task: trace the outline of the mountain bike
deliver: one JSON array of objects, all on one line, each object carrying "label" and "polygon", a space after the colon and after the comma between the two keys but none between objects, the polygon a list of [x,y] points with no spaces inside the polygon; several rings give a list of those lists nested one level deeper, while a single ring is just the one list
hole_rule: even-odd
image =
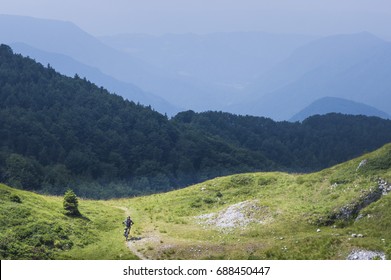
[{"label": "mountain bike", "polygon": [[130,232],[130,227],[128,228],[127,226],[124,230],[124,236],[126,239],[126,241],[128,241],[128,237]]}]

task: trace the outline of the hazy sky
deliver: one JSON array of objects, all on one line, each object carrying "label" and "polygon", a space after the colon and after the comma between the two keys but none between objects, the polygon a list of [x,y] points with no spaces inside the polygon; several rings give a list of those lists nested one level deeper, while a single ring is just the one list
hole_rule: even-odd
[{"label": "hazy sky", "polygon": [[152,34],[193,32],[198,33],[207,33],[219,31],[252,31],[287,32],[321,34],[327,34],[348,32],[369,31],[382,36],[391,39],[391,0],[106,0],[0,0],[0,14],[26,15],[36,17],[71,21],[90,33],[97,35],[104,35],[122,33],[148,33]]}]

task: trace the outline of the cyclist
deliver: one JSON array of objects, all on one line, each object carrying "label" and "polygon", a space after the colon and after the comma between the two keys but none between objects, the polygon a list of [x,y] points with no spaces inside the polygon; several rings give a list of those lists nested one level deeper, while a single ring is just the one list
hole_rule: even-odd
[{"label": "cyclist", "polygon": [[124,235],[126,239],[127,242],[128,238],[131,227],[134,223],[130,217],[129,215],[126,220],[122,223],[125,225],[124,234]]}]

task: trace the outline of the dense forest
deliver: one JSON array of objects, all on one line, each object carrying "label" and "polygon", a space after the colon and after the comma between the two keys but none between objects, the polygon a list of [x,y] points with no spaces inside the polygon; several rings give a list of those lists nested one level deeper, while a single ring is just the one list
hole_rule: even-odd
[{"label": "dense forest", "polygon": [[203,134],[237,147],[247,150],[260,153],[275,163],[278,168],[282,168],[286,171],[303,172],[310,172],[322,169],[337,164],[374,149],[390,141],[391,131],[391,121],[375,117],[357,116],[332,113],[322,116],[316,115],[308,118],[302,122],[276,122],[267,118],[248,116],[240,116],[222,112],[214,112],[196,113],[192,111],[179,113],[172,122],[182,124],[188,129],[194,129]]},{"label": "dense forest", "polygon": [[236,115],[219,112],[196,113],[191,111],[183,112],[171,119],[147,107],[126,100],[76,75],[72,78],[61,75],[49,66],[45,67],[31,59],[13,53],[11,47],[0,45],[0,181],[19,188],[54,194],[63,194],[67,188],[72,188],[79,196],[99,198],[119,197],[165,191],[182,187],[214,177],[242,172],[278,170],[301,172],[314,171],[334,164],[375,149],[391,141],[391,121],[378,118],[333,114],[311,117],[302,123],[276,122],[266,118]]}]

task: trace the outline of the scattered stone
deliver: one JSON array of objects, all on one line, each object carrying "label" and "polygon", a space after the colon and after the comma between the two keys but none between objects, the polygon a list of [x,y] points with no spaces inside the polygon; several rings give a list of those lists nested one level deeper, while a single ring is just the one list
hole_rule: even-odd
[{"label": "scattered stone", "polygon": [[391,185],[385,180],[381,178],[379,178],[378,181],[378,187],[379,189],[382,193],[382,195],[387,195],[390,191],[391,193]]},{"label": "scattered stone", "polygon": [[317,229],[317,232],[321,232],[321,230],[319,229]]},{"label": "scattered stone", "polygon": [[357,237],[357,233],[356,235],[355,233],[351,235],[352,238],[356,238]]},{"label": "scattered stone", "polygon": [[215,213],[210,213],[194,217],[199,220],[199,225],[215,226],[221,229],[228,230],[238,227],[243,228],[249,224],[249,223],[256,222],[264,224],[272,220],[272,215],[267,207],[258,206],[257,201],[246,201],[229,206],[225,210]]},{"label": "scattered stone", "polygon": [[362,214],[359,214],[355,220],[356,221],[358,221],[364,217]]},{"label": "scattered stone", "polygon": [[384,260],[386,259],[385,254],[384,252],[376,251],[365,250],[361,249],[362,250],[356,249],[355,249],[348,255],[347,260],[370,260],[377,259]]},{"label": "scattered stone", "polygon": [[358,239],[359,238],[363,238],[365,236],[362,234],[357,234]]}]

